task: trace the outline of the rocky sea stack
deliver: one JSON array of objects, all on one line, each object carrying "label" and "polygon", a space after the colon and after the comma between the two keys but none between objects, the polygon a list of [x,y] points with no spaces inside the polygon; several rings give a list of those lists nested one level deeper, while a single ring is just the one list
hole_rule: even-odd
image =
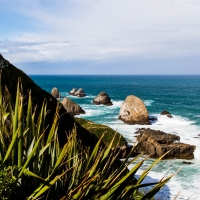
[{"label": "rocky sea stack", "polygon": [[83,89],[81,88],[80,88],[72,95],[79,97],[85,97],[86,96]]},{"label": "rocky sea stack", "polygon": [[69,93],[69,94],[74,95],[76,93],[77,89],[75,88],[73,88]]},{"label": "rocky sea stack", "polygon": [[72,115],[72,116],[81,114],[85,114],[85,111],[76,103],[70,99],[66,97],[61,101],[61,103],[69,114]]},{"label": "rocky sea stack", "polygon": [[99,93],[95,98],[94,97],[93,104],[99,105],[102,104],[108,106],[109,106],[113,105],[110,98],[107,94],[108,93],[103,92]]},{"label": "rocky sea stack", "polygon": [[51,95],[55,98],[60,98],[60,94],[59,90],[55,87],[54,87],[51,92]]},{"label": "rocky sea stack", "polygon": [[143,153],[148,154],[152,157],[154,158],[158,158],[167,152],[170,151],[164,158],[167,159],[193,159],[194,157],[194,151],[196,147],[193,145],[186,144],[184,143],[180,143],[180,137],[176,135],[172,134],[168,134],[164,132],[158,130],[146,129],[142,128],[144,129],[140,129],[135,133],[140,135],[137,136],[137,140],[139,143],[137,147],[137,153]]},{"label": "rocky sea stack", "polygon": [[148,114],[147,108],[145,106],[142,100],[139,98],[133,95],[129,95],[131,96],[127,96],[125,100],[122,104],[120,110],[119,117],[117,117],[125,123],[128,124],[150,124]]}]

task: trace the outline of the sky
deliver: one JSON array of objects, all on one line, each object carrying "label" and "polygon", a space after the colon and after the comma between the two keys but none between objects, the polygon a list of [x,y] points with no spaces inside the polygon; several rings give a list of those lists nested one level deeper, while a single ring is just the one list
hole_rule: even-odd
[{"label": "sky", "polygon": [[0,0],[0,53],[13,64],[28,74],[200,74],[200,0],[19,0],[15,1],[11,0]]}]

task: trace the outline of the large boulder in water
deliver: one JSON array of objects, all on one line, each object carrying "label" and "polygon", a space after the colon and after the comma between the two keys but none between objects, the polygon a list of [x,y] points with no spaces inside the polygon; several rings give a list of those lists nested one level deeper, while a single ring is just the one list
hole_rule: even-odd
[{"label": "large boulder in water", "polygon": [[72,115],[72,116],[81,114],[85,114],[85,111],[76,103],[70,99],[66,97],[61,101],[61,103],[69,114]]},{"label": "large boulder in water", "polygon": [[[50,110],[49,111],[46,118],[46,126],[47,126],[52,123],[54,115],[56,111],[57,104],[57,100],[51,97],[53,96],[47,92],[39,87],[40,86],[36,85],[34,81],[22,71],[18,69],[7,61],[8,60],[4,59],[2,55],[0,53],[0,68],[2,71],[1,84],[2,82],[2,87],[3,91],[6,85],[10,93],[13,100],[15,99],[16,95],[18,78],[21,77],[23,88],[24,97],[25,96],[27,97],[30,90],[31,90],[33,107],[37,105],[36,115],[36,119],[38,115],[39,117],[39,110],[41,109],[44,99],[46,99],[47,103],[47,110]],[[77,137],[82,140],[82,144],[88,146],[93,146],[95,145],[97,141],[97,137],[91,134],[85,129],[78,124],[70,114],[66,112],[65,108],[62,106],[59,113],[60,117],[60,120],[58,130],[58,135],[59,141],[61,146],[65,144],[67,140],[66,133],[70,133],[74,127],[76,125]],[[24,101],[24,105],[27,106],[27,98],[25,98]],[[49,130],[50,129],[47,129],[47,135]]]},{"label": "large boulder in water", "polygon": [[103,92],[99,93],[93,100],[93,103],[97,105],[103,104],[104,105],[109,106],[113,105],[110,98],[105,92]]},{"label": "large boulder in water", "polygon": [[170,151],[164,158],[167,159],[193,159],[194,157],[194,151],[196,147],[193,145],[186,144],[178,142],[180,141],[180,137],[176,135],[172,134],[169,134],[158,130],[146,129],[142,128],[144,129],[140,129],[135,133],[140,135],[137,136],[137,141],[139,142],[136,149],[137,153],[143,153],[148,154],[152,157],[154,158],[158,158],[160,157],[167,152]]},{"label": "large boulder in water", "polygon": [[77,90],[74,94],[74,96],[83,97],[85,97],[86,96],[83,89],[81,88]]},{"label": "large boulder in water", "polygon": [[148,116],[148,112],[146,107],[141,99],[133,95],[129,95],[122,104],[120,110],[119,117],[117,117],[125,123],[128,124],[150,124]]},{"label": "large boulder in water", "polygon": [[59,90],[55,87],[54,87],[51,92],[51,95],[55,98],[60,98],[60,94]]}]

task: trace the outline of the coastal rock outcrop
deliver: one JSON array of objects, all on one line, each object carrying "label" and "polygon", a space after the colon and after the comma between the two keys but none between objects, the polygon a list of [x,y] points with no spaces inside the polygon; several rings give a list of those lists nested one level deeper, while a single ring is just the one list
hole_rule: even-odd
[{"label": "coastal rock outcrop", "polygon": [[166,111],[162,111],[160,115],[165,115],[169,118],[173,118],[173,117],[169,112],[165,110]]},{"label": "coastal rock outcrop", "polygon": [[124,123],[129,124],[150,124],[148,116],[148,112],[146,107],[141,99],[133,95],[129,95],[131,96],[127,96],[125,100],[122,104],[120,110],[118,118],[124,122]]},{"label": "coastal rock outcrop", "polygon": [[169,152],[165,157],[165,159],[193,159],[194,157],[194,151],[196,147],[193,145],[186,144],[184,143],[180,143],[180,137],[176,135],[172,134],[168,134],[164,132],[157,130],[148,129],[142,128],[137,131],[136,134],[140,134],[137,137],[137,141],[139,142],[137,147],[136,150],[137,153],[143,153],[148,154],[152,157],[154,158],[158,158],[164,154],[169,151]]},{"label": "coastal rock outcrop", "polygon": [[120,148],[123,147],[123,150],[127,144],[126,140],[121,134],[109,127],[105,125],[95,123],[89,120],[75,117],[75,120],[82,126],[86,129],[92,134],[96,135],[99,140],[103,134],[102,142],[107,145],[110,144],[114,137],[113,146],[113,147],[117,147],[116,146]]},{"label": "coastal rock outcrop", "polygon": [[75,115],[84,114],[85,114],[85,111],[76,103],[70,99],[66,97],[64,97],[62,101],[61,102],[61,103],[69,114],[73,116]]},{"label": "coastal rock outcrop", "polygon": [[73,88],[69,93],[69,94],[74,95],[76,93],[77,89],[75,88]]},{"label": "coastal rock outcrop", "polygon": [[79,88],[74,94],[74,96],[83,97],[85,97],[86,96],[83,89],[81,88]]},{"label": "coastal rock outcrop", "polygon": [[93,104],[99,105],[102,104],[108,106],[109,106],[113,105],[110,98],[107,94],[108,93],[102,92],[98,94],[93,100]]},{"label": "coastal rock outcrop", "polygon": [[51,90],[51,95],[55,98],[60,98],[60,94],[59,90],[55,87]]}]

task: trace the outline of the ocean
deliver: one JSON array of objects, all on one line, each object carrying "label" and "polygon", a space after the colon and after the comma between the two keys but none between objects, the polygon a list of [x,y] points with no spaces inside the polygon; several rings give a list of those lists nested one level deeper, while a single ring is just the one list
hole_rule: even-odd
[{"label": "ocean", "polygon": [[[195,159],[191,160],[192,164],[183,164],[183,160],[178,159],[161,161],[149,174],[144,182],[153,182],[160,179],[165,176],[170,174],[175,173],[173,177],[162,189],[155,197],[155,199],[173,199],[178,195],[177,199],[200,199],[200,187],[199,183],[200,177],[200,75],[186,75],[182,76],[176,75],[93,75],[63,75],[55,76],[31,75],[30,77],[43,89],[50,93],[53,87],[57,87],[60,92],[62,97],[68,97],[80,105],[87,113],[78,116],[98,123],[107,125],[122,134],[131,145],[135,140],[134,133],[137,129],[142,127],[149,128],[175,134],[180,136],[182,142],[194,145],[196,146],[195,155]],[[157,117],[157,121],[151,125],[127,125],[118,119],[120,107],[123,102],[128,95],[135,95],[143,100],[148,110],[150,116]],[[93,105],[91,100],[102,91],[106,92],[110,97],[114,106]],[[67,93],[74,87],[78,89],[83,87],[86,97],[82,98],[71,96]],[[170,111],[174,118],[168,118],[159,114],[164,110]],[[139,176],[142,170],[152,163],[154,159],[150,159],[145,162],[143,167],[136,176]]]}]

